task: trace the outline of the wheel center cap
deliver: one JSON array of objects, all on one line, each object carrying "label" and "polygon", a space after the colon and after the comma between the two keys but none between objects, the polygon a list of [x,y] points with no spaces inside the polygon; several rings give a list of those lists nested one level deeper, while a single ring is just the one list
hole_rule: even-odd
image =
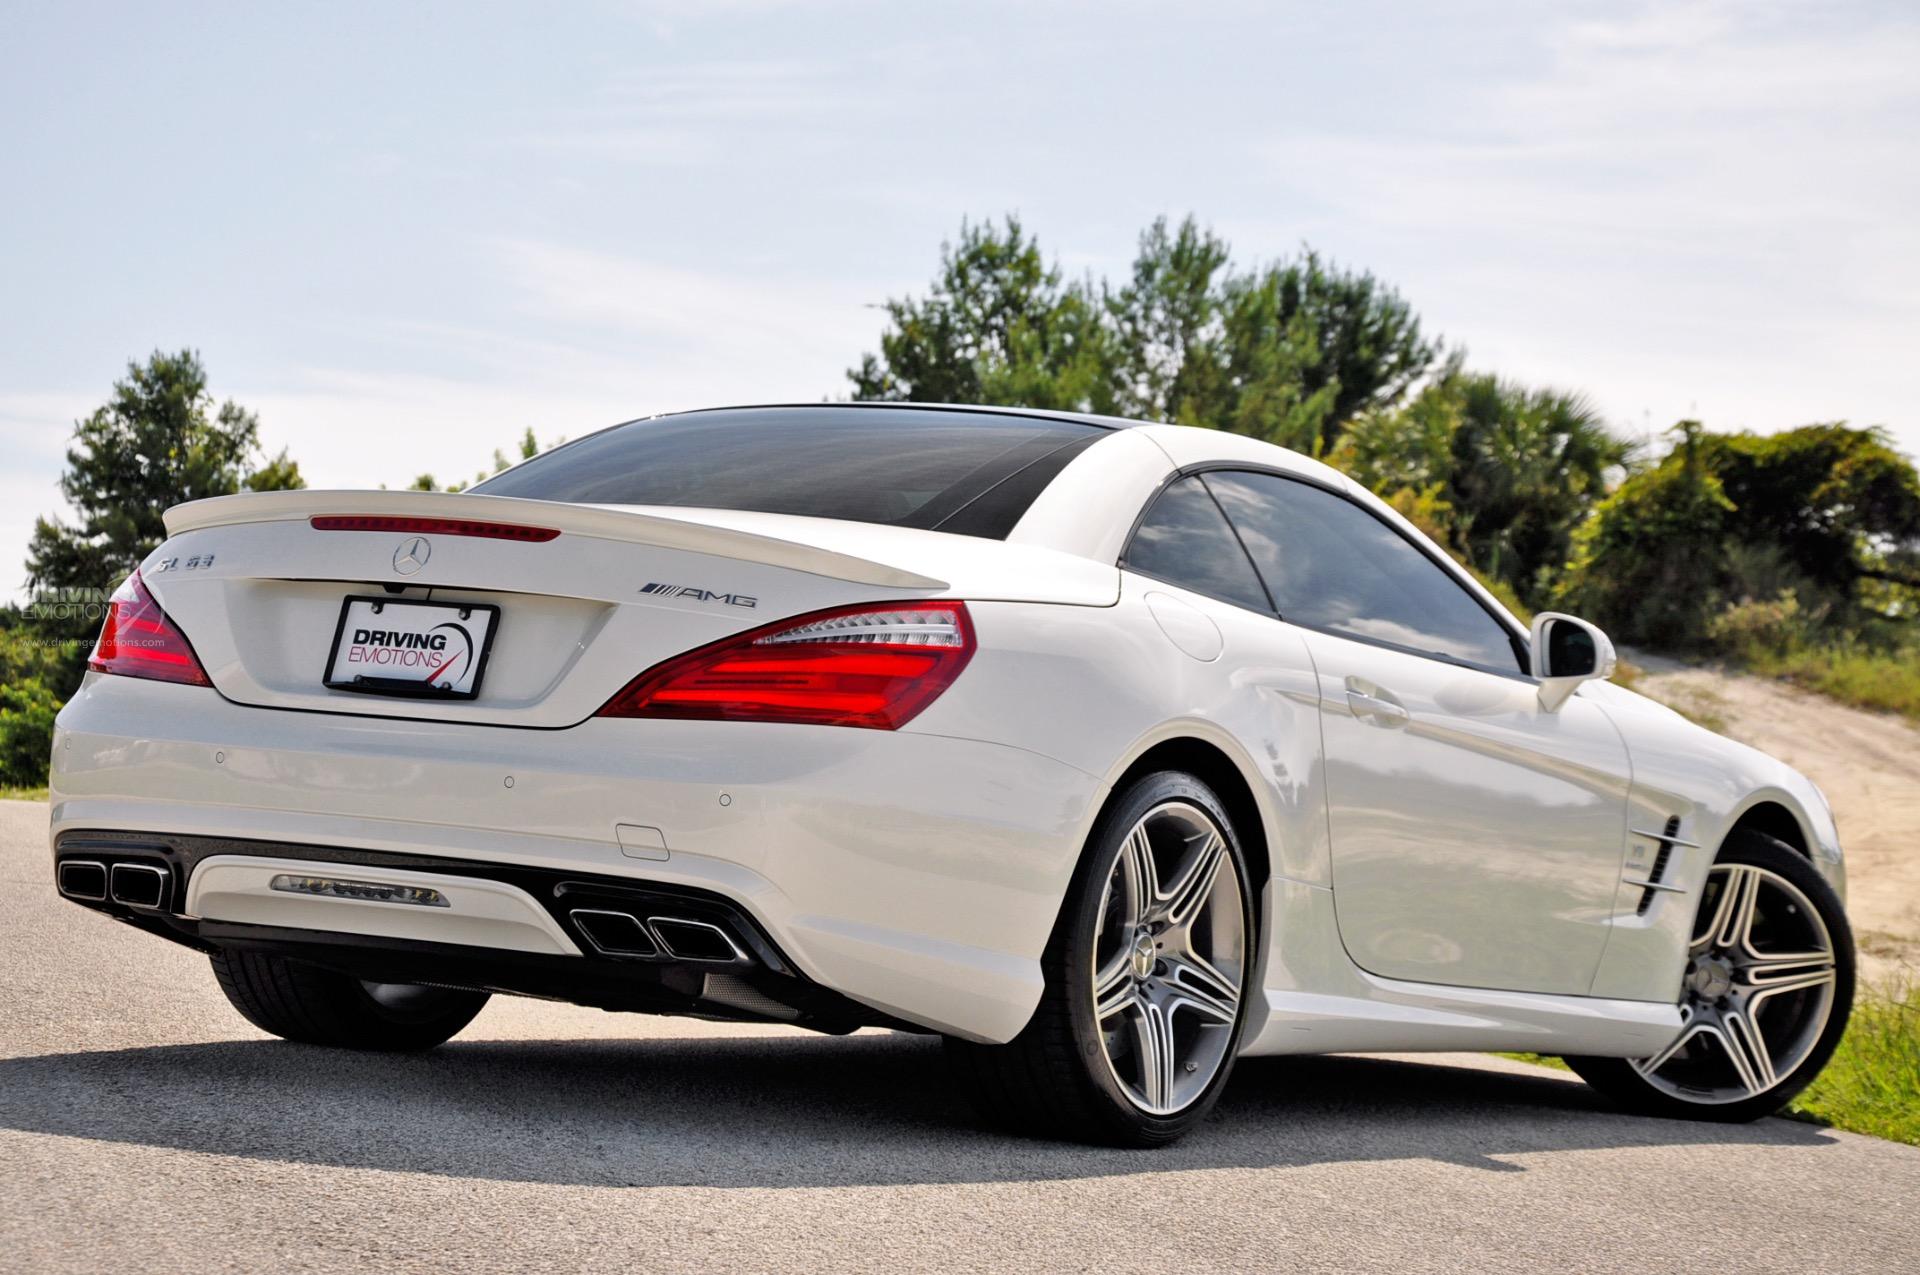
[{"label": "wheel center cap", "polygon": [[1733,971],[1726,961],[1710,958],[1695,961],[1689,968],[1686,982],[1689,989],[1699,997],[1710,1000],[1717,999],[1727,994],[1733,986]]},{"label": "wheel center cap", "polygon": [[1156,945],[1152,935],[1142,930],[1137,936],[1132,946],[1130,957],[1131,968],[1135,977],[1144,980],[1152,973],[1156,958]]}]

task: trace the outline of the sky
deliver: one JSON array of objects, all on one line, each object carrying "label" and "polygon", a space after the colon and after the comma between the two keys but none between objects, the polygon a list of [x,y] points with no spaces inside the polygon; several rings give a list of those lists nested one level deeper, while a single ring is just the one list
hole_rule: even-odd
[{"label": "sky", "polygon": [[[1886,426],[1910,454],[1920,446],[1920,10],[1907,3],[1398,4],[978,3],[585,0],[570,4],[103,5],[0,0],[0,563],[21,561],[34,516],[61,510],[56,484],[73,423],[104,401],[127,362],[158,348],[198,348],[217,393],[257,411],[267,449],[289,448],[313,487],[402,486],[422,470],[461,479],[531,426],[543,441],[678,407],[845,396],[845,369],[877,344],[884,298],[923,292],[960,221],[1016,213],[1069,272],[1120,275],[1152,219],[1195,214],[1250,264],[1312,248],[1390,282],[1471,366],[1588,394],[1622,433],[1650,437],[1681,417],[1760,431],[1831,419]],[[0,565],[0,597],[19,597],[25,569]]]}]

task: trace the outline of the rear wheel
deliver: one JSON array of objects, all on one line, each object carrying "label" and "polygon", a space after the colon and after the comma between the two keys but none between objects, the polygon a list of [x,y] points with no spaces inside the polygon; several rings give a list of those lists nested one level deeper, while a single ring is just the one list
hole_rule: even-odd
[{"label": "rear wheel", "polygon": [[488,993],[408,984],[374,983],[274,955],[223,950],[212,955],[211,962],[221,988],[235,1008],[254,1025],[271,1034],[296,1042],[377,1051],[414,1051],[434,1047],[461,1031],[489,1000]]},{"label": "rear wheel", "polygon": [[1681,994],[1682,1031],[1660,1054],[1636,1060],[1572,1057],[1566,1060],[1588,1083],[1621,1103],[1648,1114],[1728,1122],[1748,1121],[1777,1111],[1809,1083],[1827,1062],[1846,1027],[1854,991],[1855,959],[1851,933],[1839,898],[1803,855],[1772,837],[1743,831],[1729,838],[1707,879],[1688,954]]},{"label": "rear wheel", "polygon": [[985,1115],[1015,1131],[1131,1146],[1171,1143],[1198,1123],[1216,1101],[1231,1071],[1244,1017],[1244,989],[1252,963],[1254,930],[1247,870],[1231,822],[1214,792],[1192,775],[1160,771],[1130,785],[1101,819],[1086,850],[1044,958],[1046,989],[1028,1028],[1006,1046],[948,1041],[956,1071]]}]

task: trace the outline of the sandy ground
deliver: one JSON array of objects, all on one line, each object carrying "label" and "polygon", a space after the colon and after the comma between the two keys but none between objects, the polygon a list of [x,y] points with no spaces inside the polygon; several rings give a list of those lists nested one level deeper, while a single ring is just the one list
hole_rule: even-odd
[{"label": "sandy ground", "polygon": [[1709,668],[1689,667],[1636,652],[1630,658],[1646,672],[1633,688],[1690,715],[1722,733],[1783,759],[1819,784],[1833,805],[1848,868],[1849,907],[1868,978],[1920,977],[1920,730],[1897,717],[1855,709],[1776,681]]}]

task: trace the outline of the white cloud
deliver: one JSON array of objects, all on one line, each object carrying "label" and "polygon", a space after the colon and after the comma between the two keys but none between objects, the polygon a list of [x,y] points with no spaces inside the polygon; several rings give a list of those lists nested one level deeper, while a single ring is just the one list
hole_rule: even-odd
[{"label": "white cloud", "polygon": [[1900,419],[1914,401],[1897,348],[1920,332],[1920,222],[1902,212],[1920,203],[1920,165],[1913,164],[1913,131],[1893,123],[1920,108],[1920,23],[1906,17],[1851,23],[1785,22],[1766,6],[1705,3],[1641,6],[1607,22],[1568,21],[1548,33],[1535,71],[1467,86],[1429,126],[1346,136],[1321,129],[1282,136],[1263,151],[1264,165],[1328,205],[1314,233],[1387,246],[1370,264],[1402,287],[1432,325],[1502,372],[1588,388],[1624,424],[1648,414],[1658,426],[1697,410],[1714,426],[1771,428],[1842,415],[1898,426],[1909,449],[1920,447],[1920,420]]},{"label": "white cloud", "polygon": [[495,274],[515,320],[495,327],[400,320],[381,326],[416,352],[421,366],[462,365],[488,369],[472,377],[367,373],[341,368],[309,368],[283,384],[234,387],[233,395],[259,411],[270,449],[288,444],[314,486],[400,485],[429,470],[443,481],[470,478],[496,447],[508,446],[529,426],[544,443],[656,412],[727,403],[812,400],[840,385],[851,353],[870,341],[876,319],[857,299],[858,289],[832,281],[704,271],[637,258],[527,240],[489,240],[475,244],[476,261]]}]

